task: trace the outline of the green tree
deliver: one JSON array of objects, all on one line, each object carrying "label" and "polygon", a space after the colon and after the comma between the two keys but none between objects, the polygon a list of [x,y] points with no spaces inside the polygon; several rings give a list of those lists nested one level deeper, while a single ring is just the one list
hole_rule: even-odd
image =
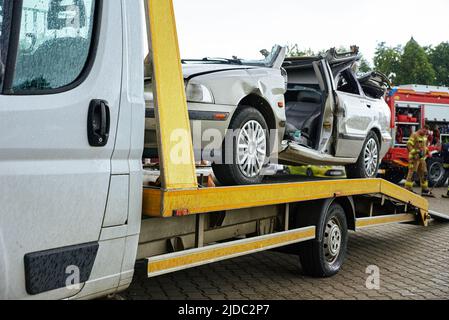
[{"label": "green tree", "polygon": [[400,63],[400,67],[396,79],[396,84],[434,84],[435,82],[436,75],[432,65],[429,61],[429,58],[424,48],[419,45],[412,37],[411,39],[404,48]]},{"label": "green tree", "polygon": [[392,47],[387,46],[385,42],[378,43],[375,53],[374,60],[374,69],[386,75],[392,83],[396,83],[398,74],[400,70],[401,65],[402,51],[402,46]]},{"label": "green tree", "polygon": [[443,42],[434,48],[430,49],[429,56],[430,61],[432,64],[435,71],[435,80],[434,84],[441,86],[449,86],[449,42]]},{"label": "green tree", "polygon": [[372,70],[371,66],[367,59],[363,58],[362,58],[359,63],[358,71],[362,74],[365,73],[371,72]]},{"label": "green tree", "polygon": [[294,44],[292,45],[287,45],[287,51],[286,56],[289,57],[296,57],[311,56],[315,56],[315,54],[313,50],[309,49],[305,50],[301,49],[300,48],[298,44]]}]

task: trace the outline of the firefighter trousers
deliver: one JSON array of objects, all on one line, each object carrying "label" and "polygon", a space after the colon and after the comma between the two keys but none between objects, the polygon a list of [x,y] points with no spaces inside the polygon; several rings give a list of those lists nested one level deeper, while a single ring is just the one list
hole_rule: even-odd
[{"label": "firefighter trousers", "polygon": [[415,159],[413,160],[409,160],[409,166],[406,185],[406,189],[411,190],[412,190],[414,183],[413,179],[414,177],[415,171],[418,175],[420,180],[422,190],[425,191],[429,190],[428,175],[427,164],[425,159]]}]

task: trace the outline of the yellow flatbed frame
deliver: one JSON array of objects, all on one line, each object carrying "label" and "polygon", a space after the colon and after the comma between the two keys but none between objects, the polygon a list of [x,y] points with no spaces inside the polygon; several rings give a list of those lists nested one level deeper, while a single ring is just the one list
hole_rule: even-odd
[{"label": "yellow flatbed frame", "polygon": [[149,188],[145,188],[143,194],[143,214],[150,217],[170,217],[178,215],[197,214],[203,213],[282,204],[333,198],[366,195],[379,195],[419,208],[424,222],[429,210],[428,201],[423,198],[400,187],[381,179],[361,179],[359,180],[333,180],[275,184],[197,189],[189,190],[165,190]]}]

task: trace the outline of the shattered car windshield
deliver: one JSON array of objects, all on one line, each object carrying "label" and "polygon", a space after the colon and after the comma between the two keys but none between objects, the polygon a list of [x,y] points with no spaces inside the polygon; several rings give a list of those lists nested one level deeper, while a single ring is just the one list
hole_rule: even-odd
[{"label": "shattered car windshield", "polygon": [[243,59],[241,60],[242,64],[246,65],[265,66],[270,67],[272,66],[279,55],[282,49],[282,47],[278,45],[275,45],[270,52],[268,50],[264,49],[260,51],[260,53],[264,58],[265,59],[253,60],[249,60]]},{"label": "shattered car windshield", "polygon": [[251,59],[240,58],[234,55],[232,58],[210,57],[206,57],[201,59],[183,59],[181,63],[188,64],[226,64],[247,65],[251,66],[272,67],[282,51],[282,46],[276,45],[269,51],[265,49],[259,51],[259,58]]}]

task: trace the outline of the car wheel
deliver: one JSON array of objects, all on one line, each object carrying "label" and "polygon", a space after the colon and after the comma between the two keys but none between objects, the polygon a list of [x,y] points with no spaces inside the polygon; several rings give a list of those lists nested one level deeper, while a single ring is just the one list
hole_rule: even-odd
[{"label": "car wheel", "polygon": [[311,178],[314,177],[314,174],[312,169],[310,168],[308,168],[306,173],[307,177]]},{"label": "car wheel", "polygon": [[299,256],[301,265],[305,274],[314,277],[330,277],[338,273],[344,262],[346,255],[348,236],[348,227],[345,212],[341,205],[337,203],[333,203],[327,209],[323,210],[315,223],[316,229],[316,239],[305,243],[299,246]]},{"label": "car wheel", "polygon": [[380,144],[377,135],[371,131],[368,135],[362,149],[362,151],[356,164],[352,165],[348,165],[346,168],[348,178],[354,179],[361,178],[373,178],[377,177],[380,163]]},{"label": "car wheel", "polygon": [[[222,156],[223,164],[213,164],[214,173],[218,181],[223,185],[248,185],[261,183],[263,179],[262,171],[267,161],[269,153],[269,139],[268,126],[262,114],[256,109],[252,107],[242,107],[234,116],[229,128],[234,134],[228,134],[222,146]],[[228,143],[228,139],[232,139],[232,143]],[[229,160],[233,161],[229,165]]]}]

